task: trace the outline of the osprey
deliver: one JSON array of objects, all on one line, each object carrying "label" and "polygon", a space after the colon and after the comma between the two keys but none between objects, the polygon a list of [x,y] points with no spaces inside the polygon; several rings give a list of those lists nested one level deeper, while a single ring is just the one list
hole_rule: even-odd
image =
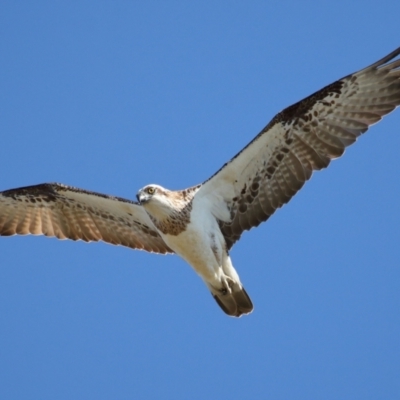
[{"label": "osprey", "polygon": [[253,306],[229,257],[229,251],[244,231],[257,226],[268,219],[276,210],[289,201],[311,176],[313,171],[327,167],[332,159],[340,157],[346,148],[372,125],[400,105],[400,59],[394,60],[400,53],[400,48],[368,67],[335,82],[277,114],[265,128],[241,151],[204,183],[179,191],[171,191],[155,184],[144,187],[137,194],[137,202],[54,183],[48,183],[0,192],[0,235],[28,234],[52,236],[62,239],[100,241],[161,254],[176,253],[189,263],[204,281],[218,304],[226,314],[237,317],[252,312]]}]

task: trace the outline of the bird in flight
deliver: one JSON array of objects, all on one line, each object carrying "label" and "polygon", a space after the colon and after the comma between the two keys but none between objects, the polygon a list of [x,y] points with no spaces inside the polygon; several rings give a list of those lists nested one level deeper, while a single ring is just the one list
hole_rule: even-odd
[{"label": "bird in flight", "polygon": [[373,124],[400,105],[400,47],[388,55],[370,66],[336,81],[277,114],[251,142],[204,183],[182,190],[172,191],[155,184],[150,184],[139,190],[134,201],[84,190],[56,183],[48,183],[8,190],[0,192],[0,235],[5,236],[30,234],[52,236],[62,239],[100,241],[161,254],[175,253],[188,262],[203,280],[218,304],[226,314],[237,317],[252,312],[253,305],[231,261],[229,251],[244,232],[267,220],[276,210],[289,201],[311,176],[313,171],[327,167],[331,160],[342,156],[346,147],[350,145]]}]

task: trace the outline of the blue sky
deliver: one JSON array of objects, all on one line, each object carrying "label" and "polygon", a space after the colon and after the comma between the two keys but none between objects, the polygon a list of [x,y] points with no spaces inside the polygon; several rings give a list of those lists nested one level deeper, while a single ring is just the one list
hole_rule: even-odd
[{"label": "blue sky", "polygon": [[[223,314],[192,269],[176,256],[159,256],[103,244],[89,244],[34,237],[0,238],[0,386],[3,399],[202,399],[207,398],[332,399],[392,399],[400,397],[400,308],[399,183],[400,113],[399,109],[375,126],[328,169],[315,175],[300,193],[265,224],[245,234],[230,255],[256,307],[252,315],[235,320]],[[1,190],[52,181],[133,199],[138,189],[148,183],[157,183],[175,190],[204,181],[252,139],[277,112],[335,80],[368,65],[400,46],[399,1],[362,2],[263,1],[237,2],[118,1],[112,2],[2,2],[0,17],[0,86]]]}]

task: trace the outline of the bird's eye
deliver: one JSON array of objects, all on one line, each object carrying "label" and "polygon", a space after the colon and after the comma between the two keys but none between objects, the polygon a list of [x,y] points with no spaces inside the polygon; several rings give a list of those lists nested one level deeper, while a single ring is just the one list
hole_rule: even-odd
[{"label": "bird's eye", "polygon": [[153,187],[149,187],[148,189],[147,187],[147,193],[151,195],[154,194],[155,190]]}]

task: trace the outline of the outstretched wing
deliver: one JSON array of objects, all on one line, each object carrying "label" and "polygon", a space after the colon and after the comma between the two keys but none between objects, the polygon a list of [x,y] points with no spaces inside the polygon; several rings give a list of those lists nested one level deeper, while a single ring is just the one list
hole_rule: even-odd
[{"label": "outstretched wing", "polygon": [[396,108],[400,103],[400,60],[391,61],[400,54],[400,48],[374,64],[360,71],[339,80],[277,114],[267,126],[240,152],[207,181],[203,185],[196,196],[208,196],[218,203],[214,208],[218,210],[225,208],[225,216],[221,217],[224,213],[220,211],[216,214],[229,248],[237,241],[244,230],[248,230],[267,220],[279,207],[288,202],[311,176],[313,171],[327,167],[332,159],[340,157],[344,152],[345,148],[355,142],[358,136],[367,131],[368,127]]},{"label": "outstretched wing", "polygon": [[136,203],[125,199],[87,191],[55,183],[37,185],[0,192],[0,235],[5,236],[17,234],[23,235],[28,234],[54,236],[60,239],[67,239],[89,241],[102,241],[112,244],[159,253],[173,253],[157,232],[153,224],[144,209]]}]

